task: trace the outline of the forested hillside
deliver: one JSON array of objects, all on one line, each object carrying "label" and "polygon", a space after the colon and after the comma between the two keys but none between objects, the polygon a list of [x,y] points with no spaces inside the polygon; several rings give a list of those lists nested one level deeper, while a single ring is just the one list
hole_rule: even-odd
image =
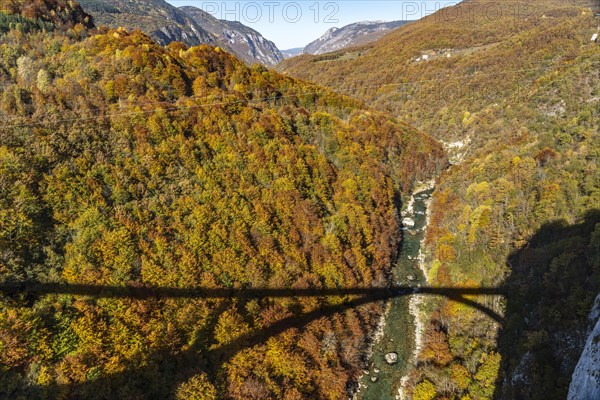
[{"label": "forested hillside", "polygon": [[[0,284],[21,286],[25,292],[0,295],[0,397],[15,399],[55,398],[150,399],[339,399],[362,366],[368,335],[381,313],[381,304],[342,308],[352,298],[206,299],[157,298],[141,299],[26,293],[33,282],[96,285],[117,288],[332,288],[385,286],[399,242],[398,200],[419,180],[429,179],[447,164],[442,147],[427,136],[349,98],[258,67],[251,68],[215,47],[187,47],[177,42],[163,48],[141,33],[122,30],[88,30],[78,21],[36,21],[29,12],[2,16],[0,49]],[[299,321],[299,327],[280,329],[282,321]]]},{"label": "forested hillside", "polygon": [[502,326],[467,307],[448,301],[430,302],[426,308],[430,321],[425,337],[425,345],[407,387],[415,399],[565,398],[572,371],[585,342],[586,316],[600,288],[600,222],[597,211],[600,207],[600,47],[589,40],[599,24],[589,4],[581,2],[534,1],[526,3],[474,1],[444,10],[400,29],[371,45],[322,56],[302,56],[284,61],[279,68],[292,75],[314,80],[361,99],[446,142],[456,164],[438,178],[426,243],[429,282],[434,285],[500,287],[507,289],[506,299],[477,299],[505,316]]},{"label": "forested hillside", "polygon": [[0,2],[0,10],[5,18],[8,15],[18,16],[18,15],[30,20],[52,22],[57,24],[61,27],[71,27],[78,23],[88,28],[93,27],[92,17],[84,12],[78,3],[67,0],[4,0]]}]

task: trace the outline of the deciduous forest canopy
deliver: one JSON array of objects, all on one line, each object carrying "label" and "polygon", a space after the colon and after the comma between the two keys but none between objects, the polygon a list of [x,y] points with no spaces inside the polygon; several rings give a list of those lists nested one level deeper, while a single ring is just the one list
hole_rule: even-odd
[{"label": "deciduous forest canopy", "polygon": [[[399,243],[398,201],[419,180],[429,179],[447,163],[441,146],[422,133],[356,101],[317,86],[283,76],[259,66],[250,68],[218,48],[203,46],[189,48],[177,42],[162,48],[141,32],[91,28],[91,22],[73,2],[48,1],[14,2],[2,12],[0,55],[0,171],[0,280],[5,283],[27,281],[122,286],[237,288],[327,288],[384,286]],[[346,302],[348,298],[214,300],[206,299],[97,299],[79,296],[50,294],[34,298],[18,296],[0,298],[0,398],[191,398],[200,399],[338,398],[358,372],[367,337],[381,314],[381,304],[368,305],[321,318],[250,347],[235,341],[281,320]],[[219,349],[235,344],[240,347],[230,359],[220,360]]]}]

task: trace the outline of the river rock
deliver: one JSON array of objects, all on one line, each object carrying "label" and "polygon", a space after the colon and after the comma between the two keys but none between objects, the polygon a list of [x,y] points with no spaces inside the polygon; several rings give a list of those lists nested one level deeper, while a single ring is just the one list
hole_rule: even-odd
[{"label": "river rock", "polygon": [[412,274],[408,274],[410,275],[407,275],[407,279],[412,282],[413,280],[414,282],[415,278]]},{"label": "river rock", "polygon": [[406,217],[407,218],[403,218],[402,223],[404,226],[409,227],[413,227],[415,226],[415,222],[412,218]]},{"label": "river rock", "polygon": [[377,374],[381,371],[377,368],[374,368],[373,372],[376,374]]},{"label": "river rock", "polygon": [[384,358],[388,364],[392,365],[398,362],[398,354],[395,352],[392,352],[385,354]]},{"label": "river rock", "polygon": [[379,377],[373,376],[369,379],[373,382],[377,382],[378,378]]}]

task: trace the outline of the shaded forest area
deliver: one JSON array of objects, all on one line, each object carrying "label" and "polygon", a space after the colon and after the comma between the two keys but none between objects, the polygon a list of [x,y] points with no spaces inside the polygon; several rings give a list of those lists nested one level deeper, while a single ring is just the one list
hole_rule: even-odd
[{"label": "shaded forest area", "polygon": [[[572,225],[562,219],[543,225],[529,241],[527,246],[510,255],[508,263],[511,267],[511,274],[507,280],[505,290],[507,302],[504,326],[499,331],[498,346],[502,359],[500,367],[503,377],[515,377],[511,379],[505,378],[497,383],[495,398],[566,399],[572,374],[584,344],[589,329],[587,317],[596,294],[600,292],[600,209],[589,210],[580,222]],[[518,379],[522,370],[528,370],[532,380]]]}]

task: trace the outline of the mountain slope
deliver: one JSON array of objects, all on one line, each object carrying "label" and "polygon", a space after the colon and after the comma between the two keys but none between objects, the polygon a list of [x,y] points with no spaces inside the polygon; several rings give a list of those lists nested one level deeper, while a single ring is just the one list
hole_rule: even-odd
[{"label": "mountain slope", "polygon": [[[428,283],[443,286],[485,286],[504,287],[508,294],[505,299],[481,298],[482,303],[507,317],[503,327],[480,314],[450,301],[438,301],[428,306],[436,311],[428,313],[423,348],[405,391],[423,399],[432,393],[448,398],[566,398],[571,375],[585,342],[586,313],[600,289],[600,263],[598,259],[597,213],[600,203],[600,171],[598,167],[600,120],[600,48],[589,40],[598,27],[592,11],[582,2],[534,1],[524,8],[517,8],[511,3],[476,1],[454,6],[396,30],[374,44],[318,56],[302,56],[283,61],[279,68],[291,75],[318,82],[360,99],[381,110],[385,110],[446,143],[456,165],[438,177],[426,242]],[[537,237],[548,240],[535,248],[530,241]]]},{"label": "mountain slope", "polygon": [[302,52],[304,54],[321,54],[336,51],[344,48],[368,44],[379,39],[391,31],[409,22],[407,21],[379,22],[380,21],[364,21],[347,25],[341,28],[331,28],[321,37],[307,45]]},{"label": "mountain slope", "polygon": [[236,55],[249,64],[257,62],[268,66],[276,64],[284,58],[275,45],[254,30],[236,22],[221,21],[195,7],[175,7],[163,0],[81,0],[81,6],[93,16],[96,24],[115,28],[122,27],[129,29],[138,29],[148,34],[160,44],[165,45],[178,40],[192,47],[201,44],[210,44],[216,46],[220,46]]},{"label": "mountain slope", "polygon": [[93,16],[96,24],[115,28],[122,27],[130,30],[138,29],[148,34],[161,44],[166,45],[174,41],[180,41],[192,46],[203,44],[216,44],[215,38],[184,13],[163,0],[80,0],[80,4],[84,10]]},{"label": "mountain slope", "polygon": [[179,8],[193,19],[196,23],[215,36],[219,42],[223,44],[241,59],[250,64],[257,62],[267,66],[277,65],[284,57],[274,43],[265,39],[260,33],[238,22],[232,21],[219,20],[202,10],[198,8],[190,6],[184,6]]},{"label": "mountain slope", "polygon": [[[0,398],[176,399],[339,399],[361,371],[368,337],[382,312],[382,305],[351,296],[307,298],[244,295],[246,289],[312,289],[385,286],[399,241],[398,200],[419,180],[428,179],[446,163],[442,148],[426,135],[346,97],[256,66],[251,68],[219,49],[204,45],[190,48],[178,43],[160,46],[139,31],[73,29],[66,32],[34,29],[25,32],[15,27],[2,35],[0,118],[0,297]],[[216,298],[175,296],[198,287],[227,294]],[[29,292],[31,281],[67,289],[45,294]],[[6,293],[5,284],[15,284],[18,290]]]}]

